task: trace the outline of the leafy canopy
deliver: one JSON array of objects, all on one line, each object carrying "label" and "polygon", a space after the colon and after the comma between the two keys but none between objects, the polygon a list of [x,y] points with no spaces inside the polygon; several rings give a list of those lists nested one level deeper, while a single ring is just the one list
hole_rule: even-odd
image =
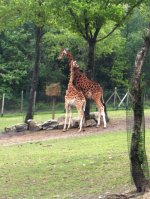
[{"label": "leafy canopy", "polygon": [[[81,0],[73,0],[65,1],[67,0],[62,0],[56,5],[63,9],[62,10],[62,14],[60,10],[59,13],[62,20],[65,21],[67,26],[69,25],[71,29],[81,34],[84,39],[88,41],[93,40],[97,40],[98,41],[102,40],[108,36],[116,30],[122,23],[132,12],[134,8],[141,4],[144,0],[121,0],[123,1],[117,0]],[[113,28],[108,31],[105,36],[101,37],[97,39],[98,35],[103,26],[110,22],[111,20],[114,24]],[[64,12],[65,9],[65,14]]]}]

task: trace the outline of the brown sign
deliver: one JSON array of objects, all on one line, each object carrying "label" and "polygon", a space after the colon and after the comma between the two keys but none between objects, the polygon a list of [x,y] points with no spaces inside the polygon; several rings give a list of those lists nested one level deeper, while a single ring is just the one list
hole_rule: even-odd
[{"label": "brown sign", "polygon": [[58,83],[54,83],[52,84],[51,84],[47,86],[46,85],[46,90],[45,91],[47,96],[60,96],[61,91],[60,84]]}]

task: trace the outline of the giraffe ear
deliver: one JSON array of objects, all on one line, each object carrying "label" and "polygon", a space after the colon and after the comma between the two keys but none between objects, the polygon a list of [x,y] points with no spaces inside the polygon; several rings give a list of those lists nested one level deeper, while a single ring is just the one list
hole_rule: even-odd
[{"label": "giraffe ear", "polygon": [[63,53],[67,54],[67,50],[68,49],[64,48]]},{"label": "giraffe ear", "polygon": [[73,62],[75,67],[78,68],[79,68],[79,66],[75,60],[74,62]]},{"label": "giraffe ear", "polygon": [[72,59],[72,63],[75,68],[77,64],[75,60],[74,62]]}]

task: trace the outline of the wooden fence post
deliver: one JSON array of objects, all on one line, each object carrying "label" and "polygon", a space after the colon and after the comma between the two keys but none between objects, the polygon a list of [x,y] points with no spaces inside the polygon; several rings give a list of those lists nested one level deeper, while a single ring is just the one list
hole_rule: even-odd
[{"label": "wooden fence post", "polygon": [[3,117],[4,111],[5,98],[5,93],[3,93],[2,102],[1,115],[1,117]]},{"label": "wooden fence post", "polygon": [[22,89],[21,94],[21,112],[23,112],[23,105],[24,97],[24,93]]},{"label": "wooden fence post", "polygon": [[33,112],[35,112],[36,99],[37,93],[35,90],[34,95],[33,108]]}]

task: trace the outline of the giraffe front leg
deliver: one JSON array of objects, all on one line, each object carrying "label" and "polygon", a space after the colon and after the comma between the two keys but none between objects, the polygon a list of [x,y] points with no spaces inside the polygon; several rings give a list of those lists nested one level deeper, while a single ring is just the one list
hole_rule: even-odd
[{"label": "giraffe front leg", "polygon": [[99,109],[98,114],[98,121],[96,126],[97,128],[101,125],[100,124],[101,113]]},{"label": "giraffe front leg", "polygon": [[104,128],[106,128],[106,119],[104,109],[101,114],[103,118]]},{"label": "giraffe front leg", "polygon": [[69,113],[70,111],[69,118],[68,126],[67,130],[69,130],[71,125],[72,115],[72,109],[70,107]]},{"label": "giraffe front leg", "polygon": [[64,133],[66,130],[67,123],[68,115],[68,107],[66,107],[65,120],[63,131]]}]

